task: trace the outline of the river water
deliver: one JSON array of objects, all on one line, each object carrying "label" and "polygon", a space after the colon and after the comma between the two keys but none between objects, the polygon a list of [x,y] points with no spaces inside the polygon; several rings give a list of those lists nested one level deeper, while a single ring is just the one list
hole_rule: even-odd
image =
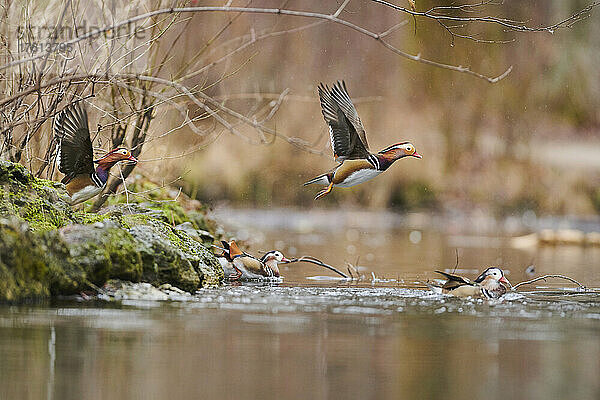
[{"label": "river water", "polygon": [[333,212],[305,219],[289,211],[281,215],[216,211],[216,215],[238,238],[246,240],[252,254],[277,248],[291,258],[309,254],[346,271],[346,261],[360,270],[360,282],[339,281],[333,273],[311,264],[292,264],[283,268],[283,284],[235,285],[200,291],[187,301],[166,302],[131,300],[114,303],[95,301],[57,300],[42,305],[0,306],[0,399],[154,399],[177,398],[210,399],[416,399],[421,398],[600,399],[600,295],[576,290],[574,285],[564,281],[538,282],[499,301],[462,300],[423,291],[421,281],[435,278],[433,269],[454,269],[458,248],[459,270],[470,276],[490,264],[502,265],[513,283],[531,278],[525,268],[535,265],[535,276],[552,273],[566,274],[589,287],[600,287],[600,248],[516,246],[502,235],[484,234],[477,224],[458,231],[441,230],[417,220],[399,222],[389,215],[363,214],[349,218]]}]

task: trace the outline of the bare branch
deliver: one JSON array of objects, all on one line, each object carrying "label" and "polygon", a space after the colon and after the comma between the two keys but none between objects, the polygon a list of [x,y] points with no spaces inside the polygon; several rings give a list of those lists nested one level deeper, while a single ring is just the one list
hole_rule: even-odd
[{"label": "bare branch", "polygon": [[422,17],[438,21],[443,20],[469,23],[474,22],[495,24],[516,32],[542,32],[553,33],[559,29],[571,27],[573,23],[577,22],[588,17],[592,10],[600,5],[600,1],[595,1],[574,14],[565,19],[551,25],[534,27],[528,26],[522,22],[490,16],[478,17],[462,17],[443,14],[439,14],[438,11],[445,10],[454,10],[465,11],[466,8],[472,8],[490,4],[490,2],[483,2],[475,4],[441,7],[435,7],[423,12],[419,12],[396,5],[384,0],[371,0],[372,2],[380,4],[398,11],[418,17]]},{"label": "bare branch", "polygon": [[[398,55],[413,61],[440,68],[468,74],[487,81],[491,83],[496,83],[508,75],[512,69],[510,66],[504,73],[496,77],[492,77],[473,71],[467,67],[442,63],[424,58],[419,54],[415,55],[402,51],[385,41],[381,35],[333,15],[319,13],[282,9],[257,8],[241,7],[189,7],[177,8],[172,8],[157,10],[142,14],[114,24],[93,30],[69,41],[65,42],[66,45],[74,44],[94,36],[102,34],[110,30],[116,30],[123,26],[163,14],[209,12],[241,12],[255,14],[285,15],[298,17],[313,18],[329,21],[346,27],[376,40],[389,50]],[[39,55],[13,61],[0,67],[0,70],[2,70],[23,64],[43,57],[45,53]],[[401,7],[398,9],[409,11]],[[414,13],[413,10],[408,13]]]}]

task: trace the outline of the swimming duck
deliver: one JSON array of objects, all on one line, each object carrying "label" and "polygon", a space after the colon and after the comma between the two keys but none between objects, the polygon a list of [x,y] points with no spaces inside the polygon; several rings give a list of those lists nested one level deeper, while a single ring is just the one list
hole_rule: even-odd
[{"label": "swimming duck", "polygon": [[344,81],[338,81],[331,89],[326,85],[320,84],[318,89],[323,116],[329,127],[331,144],[335,159],[339,164],[330,171],[314,178],[303,185],[319,183],[327,186],[316,195],[315,200],[329,194],[334,186],[349,187],[362,183],[375,177],[389,168],[395,161],[405,157],[423,158],[417,152],[413,144],[409,142],[400,142],[387,147],[376,154],[370,152],[366,138],[366,134],[359,116],[348,94]]},{"label": "swimming duck", "polygon": [[105,188],[109,175],[110,170],[117,162],[124,161],[137,164],[137,160],[127,148],[115,148],[102,157],[96,160],[93,159],[93,152],[88,125],[87,113],[84,107],[78,102],[67,107],[55,117],[53,129],[54,134],[58,141],[59,153],[58,170],[66,176],[60,181],[65,184],[70,198],[70,204],[75,205],[85,201],[99,194]]},{"label": "swimming duck", "polygon": [[230,263],[233,268],[234,272],[229,275],[229,279],[233,281],[240,280],[249,280],[262,279],[265,277],[272,278],[276,278],[280,277],[280,272],[278,266],[279,262],[290,262],[281,252],[274,250],[267,252],[259,259],[240,250],[235,241],[226,242],[222,241],[224,249],[222,256]]},{"label": "swimming duck", "polygon": [[504,273],[500,268],[491,266],[484,271],[473,281],[469,279],[461,276],[440,271],[434,271],[445,276],[447,280],[441,287],[437,287],[438,290],[441,289],[441,293],[447,294],[451,294],[458,297],[476,297],[490,299],[495,299],[500,297],[507,292],[507,286],[510,286],[509,281],[505,278]]}]

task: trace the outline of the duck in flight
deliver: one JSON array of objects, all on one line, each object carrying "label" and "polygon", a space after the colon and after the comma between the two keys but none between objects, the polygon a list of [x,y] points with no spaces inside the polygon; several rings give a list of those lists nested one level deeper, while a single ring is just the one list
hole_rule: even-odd
[{"label": "duck in flight", "polygon": [[70,105],[63,110],[55,117],[53,129],[58,143],[59,153],[58,170],[66,176],[60,181],[65,184],[70,198],[70,204],[75,205],[85,201],[99,194],[105,188],[109,175],[109,171],[117,162],[124,161],[136,164],[137,160],[127,148],[115,148],[102,157],[96,160],[93,159],[93,152],[88,125],[87,111],[79,102]]},{"label": "duck in flight", "polygon": [[304,185],[315,184],[327,185],[316,195],[315,200],[320,198],[331,192],[334,186],[349,187],[362,183],[375,177],[389,168],[395,161],[405,157],[422,158],[411,142],[400,142],[387,147],[375,154],[370,152],[366,138],[366,134],[359,116],[348,94],[344,81],[338,81],[331,89],[326,85],[320,84],[318,89],[323,116],[329,127],[330,139],[335,159],[339,164],[330,171],[316,177],[305,183]]}]

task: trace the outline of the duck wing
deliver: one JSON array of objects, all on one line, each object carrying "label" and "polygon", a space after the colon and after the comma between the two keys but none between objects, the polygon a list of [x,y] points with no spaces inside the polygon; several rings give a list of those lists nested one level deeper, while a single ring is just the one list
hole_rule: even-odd
[{"label": "duck wing", "polygon": [[368,146],[366,139],[366,135],[359,116],[347,92],[344,81],[339,81],[330,89],[328,86],[321,83],[319,86],[319,94],[323,116],[329,127],[332,148],[337,161],[343,161],[347,159],[365,158],[369,155]]},{"label": "duck wing", "polygon": [[67,107],[63,110],[55,117],[53,129],[59,144],[59,164],[57,169],[66,176],[61,180],[65,184],[72,180],[75,176],[83,174],[89,174],[94,172],[93,152],[88,125],[87,111],[78,102]]},{"label": "duck wing", "polygon": [[434,272],[444,275],[448,279],[446,283],[442,286],[445,289],[452,290],[465,285],[473,286],[474,284],[470,279],[457,275],[448,273],[441,271],[437,270]]}]

